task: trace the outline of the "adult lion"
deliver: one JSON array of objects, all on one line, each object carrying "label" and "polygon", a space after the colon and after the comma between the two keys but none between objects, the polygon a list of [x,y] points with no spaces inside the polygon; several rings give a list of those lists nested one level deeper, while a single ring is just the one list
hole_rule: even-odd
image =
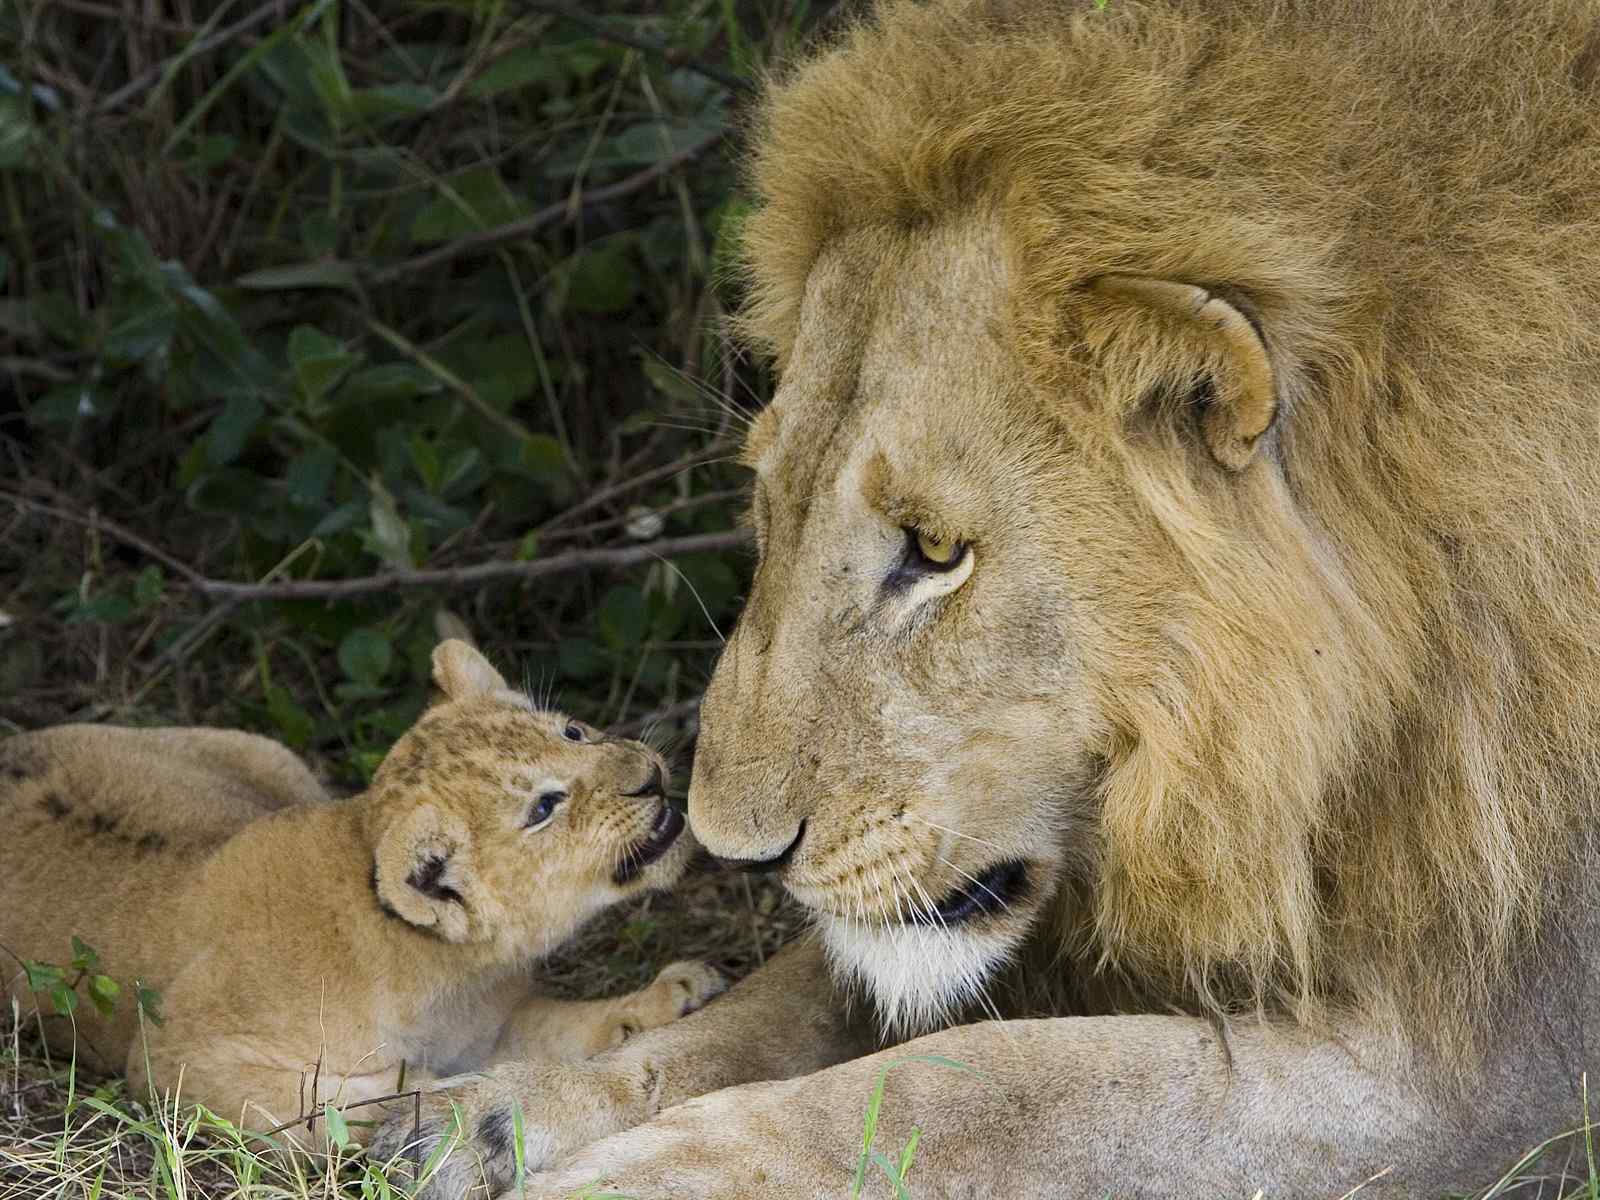
[{"label": "adult lion", "polygon": [[[921,1126],[910,1184],[918,1196],[1334,1196],[1375,1176],[1368,1193],[1426,1197],[1488,1184],[1520,1153],[1578,1120],[1582,1072],[1600,1064],[1596,807],[1600,773],[1600,122],[1593,3],[1405,2],[895,0],[770,91],[759,132],[748,332],[777,359],[782,386],[748,440],[762,565],[708,696],[689,809],[694,832],[719,856],[768,864],[816,915],[833,978],[869,998],[889,1031],[941,1030],[868,1057],[813,947],[779,959],[714,1006],[576,1071],[506,1069],[455,1093],[475,1124],[520,1103],[550,1161],[613,1129],[530,1190],[557,1195],[597,1178],[634,1197],[839,1197],[848,1193],[868,1096],[885,1065],[927,1055],[889,1075],[877,1143],[892,1151]],[[985,1003],[1049,1019],[959,1024]]]}]

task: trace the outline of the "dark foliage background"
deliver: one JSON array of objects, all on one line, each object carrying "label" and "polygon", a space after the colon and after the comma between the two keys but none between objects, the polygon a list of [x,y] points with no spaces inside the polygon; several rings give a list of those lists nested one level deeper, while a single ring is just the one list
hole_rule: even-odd
[{"label": "dark foliage background", "polygon": [[0,10],[0,733],[68,719],[244,725],[309,752],[336,782],[356,787],[422,705],[440,608],[456,612],[499,662],[596,724],[637,729],[653,719],[688,729],[719,635],[736,612],[750,564],[736,521],[742,475],[726,462],[742,418],[769,390],[764,370],[731,354],[720,332],[738,286],[725,265],[742,210],[733,162],[748,83],[829,15],[810,0],[712,0],[568,5],[516,0],[315,0],[308,4],[147,0],[23,0]]}]

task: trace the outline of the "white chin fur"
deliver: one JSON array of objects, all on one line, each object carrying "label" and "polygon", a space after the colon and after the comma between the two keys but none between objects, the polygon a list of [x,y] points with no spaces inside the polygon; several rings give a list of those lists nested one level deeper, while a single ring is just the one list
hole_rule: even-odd
[{"label": "white chin fur", "polygon": [[875,927],[822,915],[818,926],[836,979],[859,983],[873,997],[882,1029],[899,1037],[912,1037],[947,1025],[966,1005],[980,998],[988,980],[1010,958],[1014,939],[979,938],[963,932],[918,925]]}]

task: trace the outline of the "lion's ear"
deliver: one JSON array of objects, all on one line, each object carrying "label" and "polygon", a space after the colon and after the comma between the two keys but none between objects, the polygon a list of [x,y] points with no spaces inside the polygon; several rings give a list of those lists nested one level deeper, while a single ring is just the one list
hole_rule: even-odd
[{"label": "lion's ear", "polygon": [[435,647],[432,657],[434,681],[450,700],[460,700],[475,695],[504,691],[509,685],[484,655],[468,642],[458,639],[449,639]]},{"label": "lion's ear", "polygon": [[1212,400],[1201,417],[1201,427],[1208,449],[1218,463],[1230,470],[1242,470],[1254,457],[1261,438],[1271,427],[1278,411],[1277,385],[1267,347],[1258,325],[1235,304],[1207,289],[1189,283],[1125,274],[1104,274],[1091,281],[1090,287],[1101,294],[1154,311],[1193,327],[1219,354],[1222,366],[1212,381]]},{"label": "lion's ear", "polygon": [[372,882],[379,904],[390,914],[453,944],[484,940],[485,935],[474,918],[473,901],[477,881],[473,870],[470,835],[464,823],[430,804],[424,804],[390,822],[380,835],[374,850]]}]

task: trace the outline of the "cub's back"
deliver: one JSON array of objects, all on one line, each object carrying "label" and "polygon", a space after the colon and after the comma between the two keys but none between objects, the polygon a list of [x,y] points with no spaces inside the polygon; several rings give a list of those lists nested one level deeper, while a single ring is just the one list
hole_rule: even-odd
[{"label": "cub's back", "polygon": [[[0,740],[0,945],[22,958],[62,964],[71,957],[71,937],[78,936],[99,952],[105,970],[120,981],[153,978],[142,949],[151,933],[172,927],[165,909],[195,867],[231,835],[283,802],[283,797],[258,784],[249,769],[240,765],[240,741],[209,730],[61,726]],[[122,1031],[101,1030],[113,1056]],[[14,972],[0,967],[0,984]],[[115,1023],[126,1027],[131,1011]]]}]

